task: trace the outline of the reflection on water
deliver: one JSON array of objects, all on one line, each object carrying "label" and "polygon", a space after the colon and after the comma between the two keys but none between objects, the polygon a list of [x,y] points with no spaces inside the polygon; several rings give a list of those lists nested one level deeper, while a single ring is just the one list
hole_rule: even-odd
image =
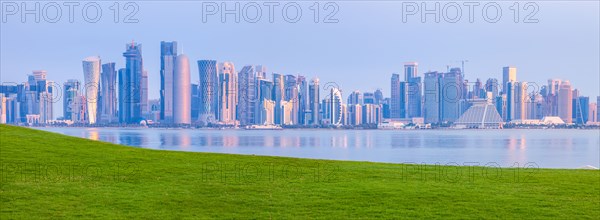
[{"label": "reflection on water", "polygon": [[599,154],[600,136],[597,130],[463,130],[424,130],[402,131],[378,130],[286,130],[280,131],[159,129],[103,128],[40,128],[42,129],[74,136],[132,146],[156,149],[207,152],[265,155],[311,158],[403,163],[411,162],[420,163],[450,163],[479,162],[480,164],[497,163],[503,166],[510,166],[515,163],[523,164],[534,162],[541,167],[573,168],[589,165],[599,167]]}]

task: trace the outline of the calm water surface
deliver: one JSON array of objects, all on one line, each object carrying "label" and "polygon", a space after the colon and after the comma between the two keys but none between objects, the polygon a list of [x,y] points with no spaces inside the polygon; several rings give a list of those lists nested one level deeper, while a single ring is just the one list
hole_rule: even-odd
[{"label": "calm water surface", "polygon": [[535,163],[538,167],[553,168],[577,168],[587,165],[600,167],[600,130],[520,130],[516,129],[496,130],[283,130],[279,131],[243,130],[164,129],[132,128],[63,128],[49,127],[40,129],[67,135],[150,149],[263,155],[308,158],[399,163],[460,164],[475,162],[481,165],[496,163],[503,167],[514,166],[515,162],[522,166],[527,163]]}]

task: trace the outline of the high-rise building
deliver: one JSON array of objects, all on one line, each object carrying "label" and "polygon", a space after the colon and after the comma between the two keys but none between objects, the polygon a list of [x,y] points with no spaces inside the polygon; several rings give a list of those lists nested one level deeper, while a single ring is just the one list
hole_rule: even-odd
[{"label": "high-rise building", "polygon": [[422,94],[421,96],[422,86],[421,77],[413,77],[408,80],[406,84],[407,88],[406,95],[407,100],[406,109],[406,117],[408,118],[421,117],[422,105],[421,106],[422,100]]},{"label": "high-rise building", "polygon": [[88,57],[83,60],[83,69],[85,86],[85,94],[87,106],[87,119],[86,121],[90,124],[96,124],[98,109],[97,110],[99,98],[98,98],[100,83],[100,75],[101,69],[100,58],[96,56]]},{"label": "high-rise building", "polygon": [[219,99],[219,87],[217,69],[217,60],[198,60],[199,78],[200,79],[199,86],[200,107],[199,111],[198,122],[203,125],[206,125],[210,123],[215,123],[218,119],[219,107],[218,109]]},{"label": "high-rise building", "polygon": [[421,77],[417,77],[418,73],[418,63],[414,62],[408,62],[404,64],[404,82],[406,82],[406,89],[405,95],[401,94],[401,97],[407,98],[404,104],[405,114],[402,118],[406,117],[409,118],[417,117],[421,117],[421,113],[422,107],[421,105],[422,101],[422,86]]},{"label": "high-rise building", "polygon": [[598,112],[597,114],[598,108],[597,103],[590,103],[588,113],[588,122],[598,122]]},{"label": "high-rise building", "polygon": [[471,99],[482,98],[486,98],[486,94],[487,94],[484,88],[484,86],[482,82],[479,78],[477,78],[475,84],[474,86],[473,84],[473,90],[471,94],[472,95],[468,97]]},{"label": "high-rise building", "polygon": [[364,104],[362,110],[362,123],[365,124],[380,124],[382,120],[382,116],[381,109],[380,105],[376,104]]},{"label": "high-rise building", "polygon": [[257,119],[255,119],[255,124],[266,124],[271,125],[275,123],[274,118],[275,103],[272,98],[273,83],[265,79],[258,79],[258,100],[259,109],[257,112]]},{"label": "high-rise building", "polygon": [[362,95],[360,91],[358,90],[354,91],[348,96],[347,104],[350,106],[353,105],[362,105],[363,101],[362,99]]},{"label": "high-rise building", "polygon": [[310,118],[308,108],[309,110],[308,99],[308,83],[305,77],[300,75],[299,75],[297,79],[298,89],[298,107],[299,105],[298,114],[298,118],[299,124],[306,125],[310,124],[306,118]]},{"label": "high-rise building", "polygon": [[406,82],[410,82],[411,79],[417,77],[418,73],[418,63],[416,62],[406,62],[404,65],[404,81]]},{"label": "high-rise building", "polygon": [[174,79],[175,59],[177,56],[177,41],[169,42],[161,41],[160,68],[161,85],[160,90],[160,106],[161,104],[160,120],[164,123],[173,123],[173,91]]},{"label": "high-rise building", "polygon": [[300,110],[299,101],[299,87],[297,79],[297,77],[293,75],[286,75],[285,78],[285,100],[291,103],[291,114],[290,116],[291,120],[291,124],[299,124],[299,108]]},{"label": "high-rise building", "polygon": [[596,122],[600,121],[600,96],[597,96],[596,109],[596,120],[597,118]]},{"label": "high-rise building", "polygon": [[143,116],[144,108],[147,108],[147,96],[147,74],[143,68],[142,49],[142,45],[133,42],[126,45],[126,50],[123,54],[126,60],[126,67],[119,71],[119,80],[123,81],[118,83],[124,88],[120,88],[121,92],[119,94],[119,100],[123,102],[123,105],[119,104],[119,118],[121,123],[125,123],[136,124],[143,120]]},{"label": "high-rise building", "polygon": [[337,88],[332,88],[329,97],[327,97],[331,100],[328,102],[331,106],[328,108],[330,112],[327,112],[328,116],[327,118],[331,119],[330,123],[334,125],[341,125],[342,123],[342,95],[341,91]]},{"label": "high-rise building", "polygon": [[557,103],[558,107],[558,116],[566,123],[572,123],[572,90],[571,85],[569,81],[564,81],[560,84],[558,92],[558,99]]},{"label": "high-rise building", "polygon": [[176,57],[175,62],[174,74],[172,88],[173,86],[173,123],[178,124],[191,124],[191,79],[189,61],[188,56],[181,54]]},{"label": "high-rise building", "polygon": [[506,87],[507,105],[506,109],[507,117],[507,122],[514,120],[522,120],[527,119],[526,114],[527,113],[526,108],[526,104],[528,96],[527,91],[527,82],[508,81]]},{"label": "high-rise building", "polygon": [[363,104],[374,104],[376,103],[375,94],[372,92],[364,92],[363,95]]},{"label": "high-rise building", "polygon": [[[200,110],[200,103],[199,88],[199,84],[197,83],[192,83],[191,86],[191,122],[193,123],[198,121],[198,118]],[[159,108],[160,106],[160,101],[159,103]],[[160,113],[159,111],[159,115],[160,117]]]},{"label": "high-rise building", "polygon": [[498,80],[494,78],[488,78],[485,85],[485,90],[486,92],[490,92],[492,93],[492,97],[497,97],[499,94],[500,88],[501,88],[499,84],[498,85]]},{"label": "high-rise building", "polygon": [[423,113],[425,123],[439,123],[441,118],[441,108],[440,110],[441,102],[440,104],[441,98],[441,93],[440,82],[443,76],[443,73],[433,72],[426,72],[424,79],[424,106]]},{"label": "high-rise building", "polygon": [[[49,123],[50,120],[53,120],[53,103],[54,103],[53,99],[53,95],[51,91],[44,91],[39,94],[40,96],[39,101],[40,101],[39,105],[40,111],[39,109],[40,115],[40,122],[43,123]],[[54,82],[49,82],[50,85]]]},{"label": "high-rise building", "polygon": [[576,96],[578,97],[573,96],[572,106],[573,112],[572,111],[574,123],[581,124],[586,124],[589,119],[589,107],[590,103],[589,101],[589,97],[581,96]]},{"label": "high-rise building", "polygon": [[309,107],[310,113],[309,124],[317,125],[320,124],[320,112],[319,99],[320,101],[319,92],[320,89],[319,84],[319,79],[317,78],[313,78],[310,83],[309,88]]},{"label": "high-rise building", "polygon": [[63,118],[66,120],[73,120],[72,114],[74,113],[74,109],[72,109],[75,100],[79,95],[80,88],[80,84],[78,80],[71,79],[69,80],[63,84]]},{"label": "high-rise building", "polygon": [[233,63],[229,62],[225,62],[218,65],[219,71],[219,115],[219,121],[225,124],[236,124],[237,103],[238,99],[237,97],[238,93],[237,73],[235,72],[235,68]]},{"label": "high-rise building", "polygon": [[258,93],[257,82],[256,73],[253,66],[249,65],[243,67],[241,71],[238,74],[238,89],[239,93],[238,98],[238,108],[237,106],[238,114],[238,119],[241,125],[247,125],[254,124],[256,120],[258,101]]},{"label": "high-rise building", "polygon": [[[402,114],[403,98],[402,100],[401,84],[400,75],[398,74],[392,74],[391,81],[391,95],[390,93],[391,100],[391,104],[390,108],[391,118],[396,119],[402,118],[405,116]],[[371,104],[373,103],[369,103],[365,102],[365,104]]]},{"label": "high-rise building", "polygon": [[503,92],[506,93],[506,84],[511,81],[516,81],[517,79],[517,71],[516,67],[508,66],[507,67],[503,67],[503,85],[502,83]]},{"label": "high-rise building", "polygon": [[440,84],[441,88],[441,109],[440,113],[441,117],[441,121],[448,122],[453,122],[460,117],[460,101],[465,98],[462,95],[462,89],[463,85],[462,74],[460,68],[451,68],[449,72],[444,74]]},{"label": "high-rise building", "polygon": [[273,81],[274,87],[273,92],[273,96],[272,100],[275,101],[275,124],[279,124],[278,125],[282,124],[282,114],[281,101],[284,101],[285,91],[285,83],[283,74],[273,73]]},{"label": "high-rise building", "polygon": [[374,96],[375,100],[374,104],[383,104],[384,99],[383,92],[382,93],[381,89],[377,89],[374,93]]},{"label": "high-rise building", "polygon": [[98,118],[100,123],[113,123],[118,121],[117,114],[117,107],[116,84],[116,78],[117,76],[114,62],[101,65],[102,71],[100,75],[101,81],[100,87],[99,116]]},{"label": "high-rise building", "polygon": [[363,120],[362,119],[362,105],[360,104],[351,104],[353,105],[348,105],[349,123],[351,125],[357,126],[355,125],[361,125]]}]

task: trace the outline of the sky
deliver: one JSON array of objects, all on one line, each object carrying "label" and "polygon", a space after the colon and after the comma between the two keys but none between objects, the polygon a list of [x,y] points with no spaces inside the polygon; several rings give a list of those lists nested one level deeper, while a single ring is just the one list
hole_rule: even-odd
[{"label": "sky", "polygon": [[[215,15],[204,13],[202,1],[134,1],[128,8],[124,8],[126,2],[119,3],[118,23],[114,22],[114,1],[95,1],[103,12],[96,23],[87,22],[85,18],[93,19],[96,15],[93,7],[88,7],[86,17],[82,9],[87,1],[74,8],[73,23],[69,22],[68,8],[60,1],[61,13],[54,24],[46,21],[56,17],[55,6],[43,1],[16,2],[19,10],[16,14],[10,12],[13,8],[3,1],[0,28],[0,82],[25,82],[32,70],[47,70],[47,78],[61,84],[69,79],[83,80],[82,60],[89,56],[100,56],[103,63],[115,61],[118,68],[123,68],[125,44],[134,41],[143,45],[144,66],[149,76],[149,99],[159,98],[160,78],[160,41],[178,41],[179,52],[187,54],[191,61],[192,81],[197,82],[199,77],[196,60],[205,59],[234,62],[237,72],[245,65],[265,65],[269,73],[300,74],[309,78],[318,77],[322,83],[335,82],[346,96],[353,90],[372,91],[379,88],[389,98],[391,73],[403,73],[404,62],[415,61],[419,63],[419,76],[428,71],[445,71],[448,66],[461,67],[460,60],[466,60],[464,73],[468,80],[497,78],[501,81],[503,66],[517,66],[517,80],[545,84],[549,78],[567,79],[583,96],[600,96],[600,6],[598,1],[544,1],[526,6],[524,1],[519,3],[518,23],[514,21],[515,11],[510,9],[516,1],[495,1],[503,12],[496,23],[484,20],[496,17],[494,8],[481,9],[487,2],[480,2],[473,10],[474,23],[469,22],[469,8],[458,1],[462,14],[455,23],[448,22],[457,15],[454,5],[440,0],[440,22],[436,22],[433,14],[426,15],[426,21],[422,22],[420,13],[424,6],[431,10],[435,7],[436,1],[404,2],[404,6],[411,4],[419,9],[414,16],[403,12],[403,3],[394,1],[334,1],[326,7],[326,1],[319,2],[319,23],[315,22],[314,1],[281,1],[274,11],[273,23],[269,22],[269,8],[262,2],[256,2],[261,8],[261,16],[258,22],[252,23],[245,20],[255,18],[256,5],[247,1],[207,1],[203,5],[217,5],[219,10]],[[40,3],[40,22],[35,22],[34,15],[26,15],[26,22],[21,21],[22,2],[26,7],[33,8],[35,2]],[[229,10],[240,4],[240,23],[236,22],[233,14],[226,15],[226,22],[221,21],[222,2]],[[292,19],[296,16],[294,7],[287,7],[287,18],[282,13],[283,5],[298,5],[303,12],[296,23],[288,22],[284,18]],[[137,23],[123,23],[124,17],[138,8],[131,18],[137,19]],[[529,14],[531,19],[537,19],[538,23],[523,23]],[[322,22],[333,12],[330,20],[337,19],[336,23]],[[62,112],[58,103],[54,112]]]}]

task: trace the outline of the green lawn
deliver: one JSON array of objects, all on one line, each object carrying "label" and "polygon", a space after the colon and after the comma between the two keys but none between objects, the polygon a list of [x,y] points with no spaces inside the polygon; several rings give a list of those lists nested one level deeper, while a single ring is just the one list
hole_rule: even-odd
[{"label": "green lawn", "polygon": [[276,157],[161,151],[129,147],[71,137],[25,128],[0,125],[0,160],[1,164],[0,197],[0,219],[23,218],[169,218],[252,218],[265,219],[428,218],[527,218],[594,219],[600,216],[600,170],[517,169],[472,167],[428,166],[302,159]]}]

